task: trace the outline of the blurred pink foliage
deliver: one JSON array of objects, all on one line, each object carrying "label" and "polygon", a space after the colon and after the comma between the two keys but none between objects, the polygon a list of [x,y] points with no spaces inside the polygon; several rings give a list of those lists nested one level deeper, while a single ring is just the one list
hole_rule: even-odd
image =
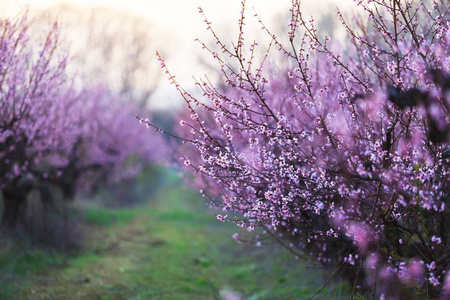
[{"label": "blurred pink foliage", "polygon": [[76,89],[73,83],[75,78],[67,73],[66,69],[69,63],[68,54],[62,51],[59,41],[59,28],[57,23],[49,29],[46,37],[40,45],[31,42],[28,31],[31,25],[26,13],[16,19],[0,19],[0,188],[3,194],[3,226],[14,227],[26,200],[27,193],[47,182],[61,186],[65,198],[72,198],[77,188],[91,188],[99,184],[110,183],[136,175],[143,163],[152,163],[162,158],[165,143],[160,136],[153,135],[140,126],[136,126],[134,114],[139,113],[138,103],[134,104],[102,86],[86,86]]}]

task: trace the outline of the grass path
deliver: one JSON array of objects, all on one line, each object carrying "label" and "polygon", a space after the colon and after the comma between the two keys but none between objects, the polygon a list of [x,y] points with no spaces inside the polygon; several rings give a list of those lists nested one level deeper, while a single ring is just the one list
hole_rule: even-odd
[{"label": "grass path", "polygon": [[[233,224],[221,223],[216,220],[213,213],[209,213],[196,194],[182,187],[180,181],[170,178],[150,201],[130,209],[114,209],[99,208],[92,210],[89,216],[90,228],[85,249],[77,255],[68,259],[64,264],[60,263],[20,275],[13,275],[8,282],[10,292],[8,297],[20,299],[221,299],[226,295],[236,294],[249,299],[306,299],[319,289],[324,280],[321,272],[307,267],[275,244],[269,244],[262,247],[235,243],[231,235],[239,229]],[[325,289],[317,299],[338,299],[338,295],[342,293],[340,284]]]}]

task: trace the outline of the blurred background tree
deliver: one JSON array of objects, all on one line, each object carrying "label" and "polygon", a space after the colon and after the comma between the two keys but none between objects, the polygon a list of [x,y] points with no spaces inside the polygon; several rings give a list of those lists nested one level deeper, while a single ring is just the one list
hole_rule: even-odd
[{"label": "blurred background tree", "polygon": [[69,47],[71,55],[70,69],[78,75],[79,84],[83,85],[102,84],[113,92],[138,103],[140,107],[146,108],[149,100],[160,81],[159,68],[153,51],[156,37],[153,29],[154,25],[146,19],[139,16],[109,8],[100,7],[84,8],[68,5],[59,5],[36,12],[34,29],[38,32],[52,21],[57,20],[62,24],[62,34],[64,41]]}]

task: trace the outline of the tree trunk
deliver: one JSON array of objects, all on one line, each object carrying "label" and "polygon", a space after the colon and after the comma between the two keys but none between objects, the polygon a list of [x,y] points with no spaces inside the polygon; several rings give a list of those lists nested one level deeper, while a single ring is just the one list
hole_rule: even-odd
[{"label": "tree trunk", "polygon": [[17,227],[21,219],[22,214],[23,214],[26,202],[26,196],[22,195],[15,195],[10,193],[4,192],[3,195],[3,210],[1,223],[1,227],[3,230],[14,231]]}]

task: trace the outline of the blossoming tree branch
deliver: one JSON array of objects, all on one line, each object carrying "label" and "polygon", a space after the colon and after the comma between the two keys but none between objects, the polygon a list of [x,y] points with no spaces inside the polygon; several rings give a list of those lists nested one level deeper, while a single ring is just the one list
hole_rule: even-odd
[{"label": "blossoming tree branch", "polygon": [[349,279],[355,295],[358,289],[374,297],[401,298],[418,291],[431,298],[448,297],[450,292],[449,258],[450,206],[450,9],[447,1],[423,1],[401,0],[355,1],[354,5],[359,13],[350,18],[337,9],[337,17],[347,34],[344,44],[319,35],[314,18],[308,19],[302,14],[300,1],[293,0],[285,43],[256,17],[271,40],[264,46],[248,39],[244,32],[247,15],[244,0],[239,21],[239,35],[231,44],[224,42],[215,32],[211,22],[205,17],[207,29],[215,40],[213,45],[201,44],[205,51],[216,60],[220,76],[219,82],[213,83],[206,78],[196,82],[204,97],[197,97],[182,88],[160,57],[162,67],[185,101],[186,110],[177,133],[169,133],[185,141],[180,155],[187,171],[194,175],[194,184],[210,199],[211,205],[223,211],[216,217],[222,221],[231,221],[249,230],[259,227],[299,256],[322,263],[334,270],[331,275],[341,274]]}]

